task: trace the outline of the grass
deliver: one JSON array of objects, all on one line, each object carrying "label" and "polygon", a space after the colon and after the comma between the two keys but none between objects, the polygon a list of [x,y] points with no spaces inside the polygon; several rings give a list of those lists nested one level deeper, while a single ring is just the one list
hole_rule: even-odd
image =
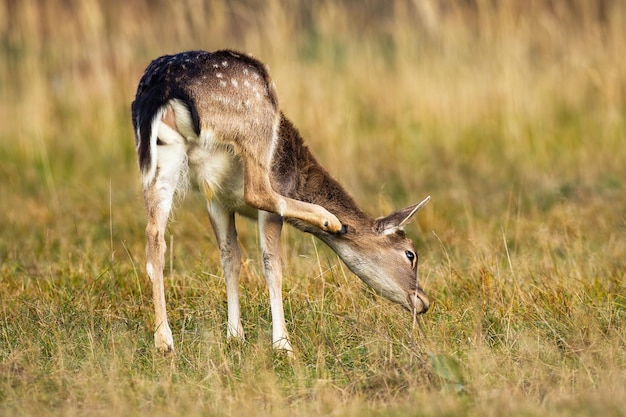
[{"label": "grass", "polygon": [[[428,8],[426,2],[302,3],[274,0],[262,5],[246,1],[200,5],[190,2],[24,2],[3,1],[0,8],[0,362],[0,415],[216,415],[301,416],[568,415],[624,415],[626,376],[626,63],[624,59],[626,10],[620,2],[450,2],[446,8]],[[367,290],[323,244],[288,227],[283,237],[286,312],[296,354],[292,361],[272,351],[268,297],[262,274],[255,224],[238,221],[245,262],[241,278],[243,319],[249,341],[240,345],[226,342],[226,296],[216,248],[200,197],[192,193],[178,206],[169,229],[173,257],[167,268],[167,296],[177,350],[175,357],[160,356],[153,350],[151,293],[144,269],[144,218],[128,108],[142,71],[154,56],[186,49],[225,47],[248,51],[268,63],[284,107],[323,164],[340,179],[369,213],[382,213],[432,194],[433,200],[408,231],[419,249],[421,281],[434,303],[415,329],[406,313]]]}]

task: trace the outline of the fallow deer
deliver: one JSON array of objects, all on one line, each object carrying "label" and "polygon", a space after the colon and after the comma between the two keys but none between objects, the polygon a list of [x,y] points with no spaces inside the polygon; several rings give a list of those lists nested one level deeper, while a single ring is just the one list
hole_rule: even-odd
[{"label": "fallow deer", "polygon": [[152,283],[156,326],[154,338],[157,350],[167,352],[175,348],[167,317],[163,278],[164,259],[166,248],[164,236],[175,193],[189,182],[196,183],[206,199],[209,218],[217,239],[227,288],[227,337],[244,338],[238,295],[238,283],[241,261],[234,219],[235,213],[258,219],[264,271],[270,295],[274,348],[292,350],[285,323],[281,290],[282,275],[279,243],[283,219],[302,231],[315,235],[335,251],[353,273],[380,294],[415,314],[425,313],[429,307],[429,300],[418,283],[417,266],[418,258],[412,242],[404,234],[403,227],[429,199],[377,219],[369,217],[315,159],[296,129],[280,110],[274,85],[264,65],[253,57],[224,49],[216,52],[194,51],[164,56],[152,61],[141,78],[132,107],[132,117],[147,216],[146,239],[147,273]]}]

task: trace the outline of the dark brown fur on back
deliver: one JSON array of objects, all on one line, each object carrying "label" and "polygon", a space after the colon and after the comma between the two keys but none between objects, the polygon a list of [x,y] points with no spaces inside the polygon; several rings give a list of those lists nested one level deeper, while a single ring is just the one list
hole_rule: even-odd
[{"label": "dark brown fur on back", "polygon": [[[140,135],[136,137],[139,160],[142,170],[151,164],[150,139],[153,118],[161,106],[174,99],[184,102],[190,111],[194,131],[198,136],[205,127],[225,136],[237,133],[239,127],[232,124],[231,120],[246,121],[253,124],[269,115],[255,113],[255,107],[263,110],[263,106],[247,106],[245,101],[250,99],[250,90],[258,91],[275,112],[279,113],[277,96],[267,70],[261,62],[247,55],[229,50],[215,52],[193,51],[163,56],[152,61],[141,78],[132,107],[132,118],[135,130],[139,129]],[[339,217],[342,224],[353,230],[371,227],[373,220],[359,209],[356,203],[343,188],[316,160],[305,144],[299,132],[284,114],[280,113],[279,135],[272,161],[272,184],[275,191],[287,197],[322,206]],[[287,219],[301,230],[318,233],[318,229],[305,222]],[[248,130],[258,133],[261,128],[248,126]],[[253,83],[245,88],[235,83]],[[272,137],[271,131],[259,137]],[[262,148],[268,145],[259,143]]]},{"label": "dark brown fur on back", "polygon": [[[198,136],[205,123],[198,114],[217,114],[209,106],[233,107],[235,111],[245,111],[245,97],[236,97],[237,88],[223,88],[232,86],[232,82],[243,82],[246,77],[258,87],[259,94],[269,101],[274,110],[278,112],[278,100],[268,73],[263,63],[247,55],[229,50],[222,50],[217,52],[190,51],[172,55],[166,55],[152,61],[145,71],[139,83],[135,99],[131,107],[134,130],[140,132],[136,139],[140,167],[144,170],[151,164],[150,146],[151,124],[158,110],[170,100],[177,99],[187,104],[191,114],[194,131]],[[208,97],[197,94],[206,91],[218,92],[222,91],[227,94],[222,95],[215,93]],[[220,72],[224,72],[224,78],[219,77]],[[197,88],[197,83],[201,83],[203,88]]]}]

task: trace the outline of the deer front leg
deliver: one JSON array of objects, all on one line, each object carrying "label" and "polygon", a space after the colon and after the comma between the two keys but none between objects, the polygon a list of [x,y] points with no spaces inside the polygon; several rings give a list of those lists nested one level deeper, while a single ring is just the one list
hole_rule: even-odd
[{"label": "deer front leg", "polygon": [[263,211],[259,211],[259,225],[262,253],[264,272],[269,290],[272,319],[273,348],[291,353],[292,349],[287,332],[284,313],[282,295],[282,269],[280,253],[280,236],[282,228],[282,218],[278,215]]},{"label": "deer front leg", "polygon": [[247,204],[257,209],[277,214],[283,217],[298,219],[309,223],[329,233],[338,234],[346,231],[343,226],[336,216],[329,212],[324,208],[318,205],[296,200],[280,195],[274,191],[269,180],[270,174],[269,170],[264,168],[264,164],[254,160],[249,160],[244,163],[244,197]]},{"label": "deer front leg", "polygon": [[[240,308],[238,292],[239,276],[241,265],[241,253],[237,238],[237,234],[235,224],[234,213],[225,209],[224,207],[214,200],[209,200],[207,206],[210,220],[219,246],[221,261],[226,283],[227,293],[228,318],[227,321],[227,337],[244,340],[245,336],[240,317]],[[207,195],[207,200],[211,197]]]}]

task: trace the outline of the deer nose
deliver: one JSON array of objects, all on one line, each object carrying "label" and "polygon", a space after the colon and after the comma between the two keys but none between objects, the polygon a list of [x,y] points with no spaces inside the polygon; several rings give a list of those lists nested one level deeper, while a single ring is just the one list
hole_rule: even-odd
[{"label": "deer nose", "polygon": [[423,314],[427,312],[430,306],[430,302],[428,298],[422,289],[418,287],[414,295],[413,301],[415,312],[418,314]]}]

